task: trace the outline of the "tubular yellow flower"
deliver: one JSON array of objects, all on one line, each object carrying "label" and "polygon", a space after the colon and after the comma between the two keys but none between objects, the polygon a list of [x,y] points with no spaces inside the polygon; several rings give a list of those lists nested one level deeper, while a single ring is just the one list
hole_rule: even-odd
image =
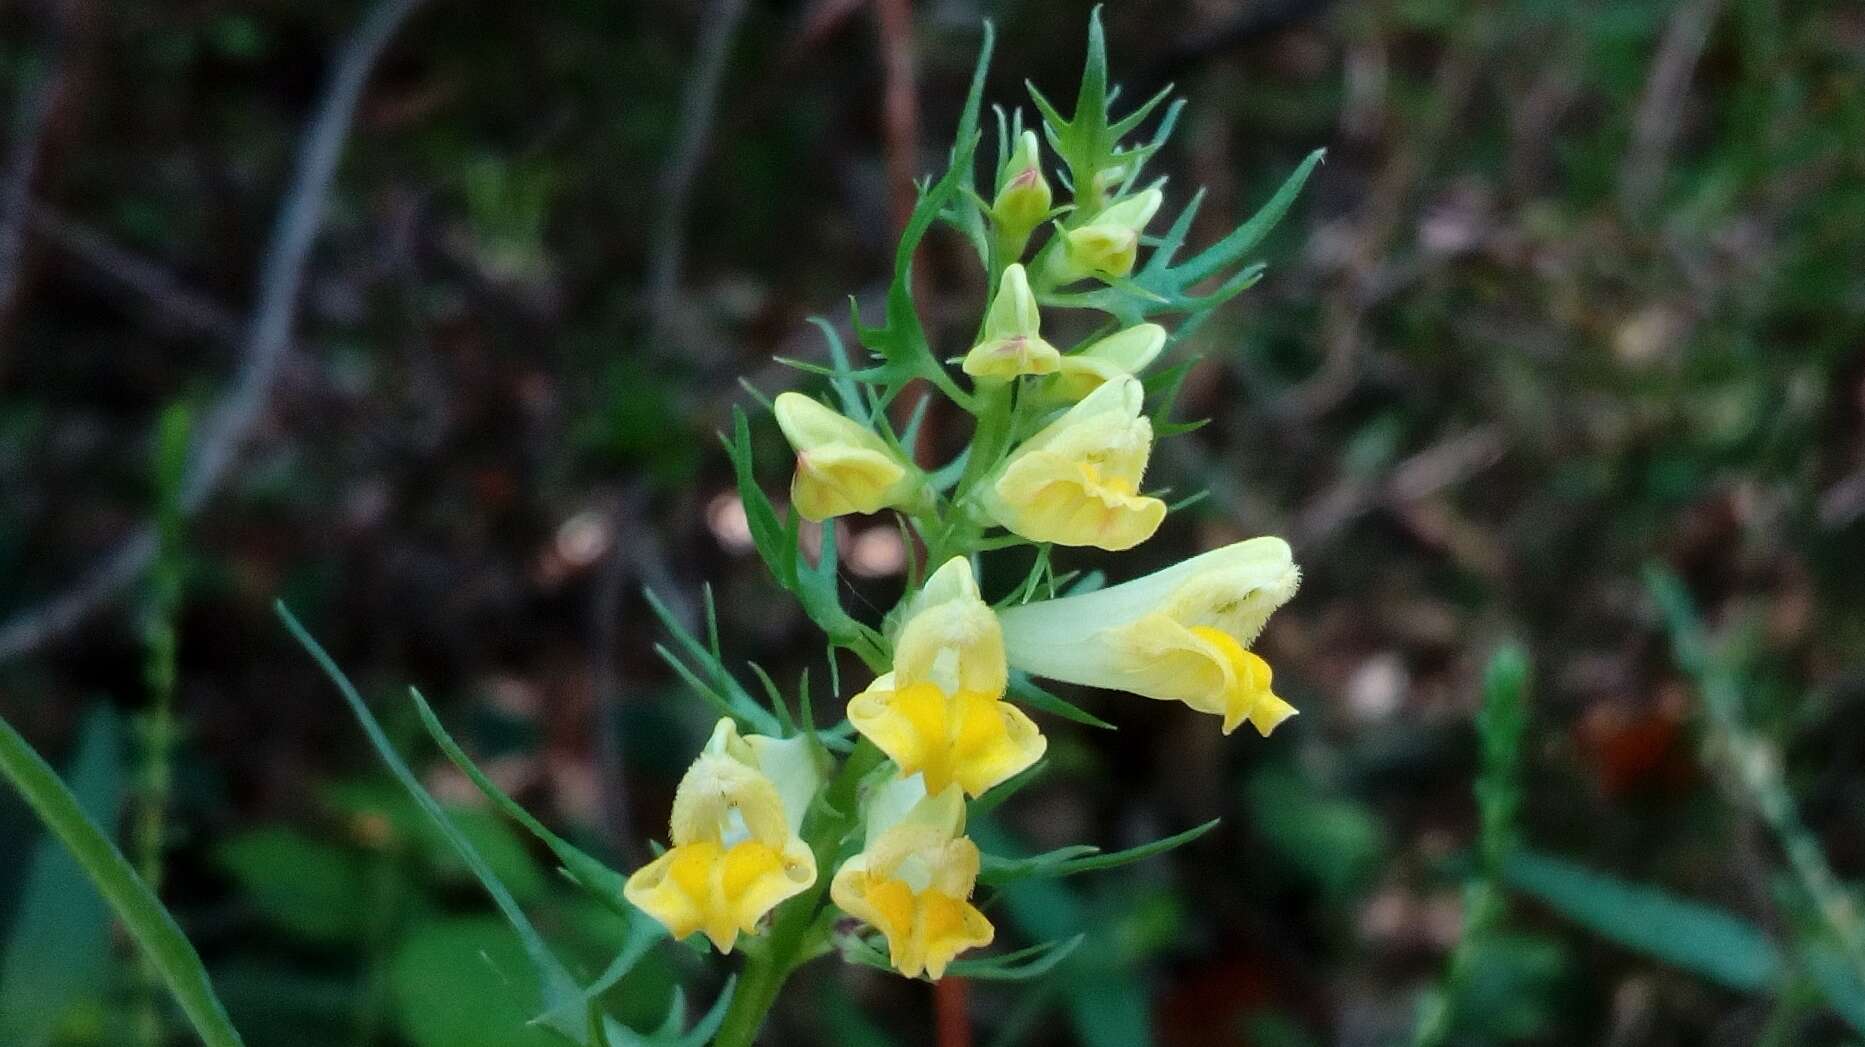
[{"label": "tubular yellow flower", "polygon": [[1167,331],[1158,324],[1142,323],[1103,338],[1080,350],[1061,357],[1057,373],[1047,384],[1046,395],[1053,399],[1073,403],[1082,400],[1106,382],[1125,375],[1136,375],[1155,360],[1164,347]]},{"label": "tubular yellow flower", "polygon": [[1126,550],[1151,537],[1163,519],[1167,508],[1161,500],[1137,494],[1150,453],[1152,434],[1150,422],[1140,415],[1144,394],[1140,383],[1130,376],[1121,376],[1105,382],[1014,451],[980,492],[980,507],[998,523],[1026,539],[1072,546],[1093,546],[1112,551]]},{"label": "tubular yellow flower", "polygon": [[1026,713],[1000,699],[1007,685],[1007,665],[1002,635],[995,613],[982,601],[967,560],[956,556],[934,573],[912,605],[895,643],[894,672],[883,674],[847,704],[849,722],[900,767],[903,774],[923,774],[928,788],[942,793],[954,781],[974,797],[1032,765],[1046,749],[1046,740]]},{"label": "tubular yellow flower", "polygon": [[1121,689],[1156,699],[1181,701],[1196,710],[1221,716],[1225,735],[1247,719],[1264,737],[1296,710],[1272,692],[1270,666],[1247,649],[1275,609],[1293,597],[1300,580],[1289,546],[1279,538],[1262,537],[1209,552],[1142,578],[1092,593],[1009,608],[1000,615],[1010,664],[1037,675],[1092,686]]},{"label": "tubular yellow flower", "polygon": [[863,851],[843,864],[831,882],[831,898],[838,907],[879,930],[888,940],[891,963],[905,976],[939,979],[959,952],[990,944],[995,928],[969,900],[981,864],[979,849],[962,833],[965,804],[958,790],[948,789],[929,797],[919,776],[897,779],[880,788],[867,809],[867,840]]},{"label": "tubular yellow flower", "polygon": [[723,954],[731,952],[740,933],[755,934],[758,923],[771,908],[814,885],[817,873],[814,855],[797,833],[805,810],[821,783],[821,772],[803,738],[780,740],[753,735],[741,738],[732,719],[721,719],[707,745],[677,787],[671,818],[671,849],[630,876],[623,891],[627,900],[667,927],[676,940],[701,930]]},{"label": "tubular yellow flower", "polygon": [[909,506],[924,495],[922,476],[870,430],[805,395],[787,391],[776,398],[773,408],[780,427],[797,455],[797,466],[791,489],[791,501],[805,518],[816,521],[850,513],[872,513],[891,506]]},{"label": "tubular yellow flower", "polygon": [[1051,374],[1057,370],[1060,354],[1051,344],[1041,338],[1039,309],[1030,288],[1024,266],[1013,264],[1006,268],[984,323],[981,341],[968,352],[962,361],[962,370],[974,377],[1007,380],[1023,375]]},{"label": "tubular yellow flower", "polygon": [[1057,286],[1090,276],[1105,280],[1114,280],[1128,275],[1136,262],[1140,235],[1163,203],[1163,193],[1157,188],[1152,188],[1110,205],[1082,226],[1064,231],[1057,249],[1049,254],[1050,275]]}]

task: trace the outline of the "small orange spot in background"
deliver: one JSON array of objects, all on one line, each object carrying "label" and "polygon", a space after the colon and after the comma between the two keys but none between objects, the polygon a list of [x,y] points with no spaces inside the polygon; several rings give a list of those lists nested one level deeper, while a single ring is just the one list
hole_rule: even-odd
[{"label": "small orange spot in background", "polygon": [[1696,765],[1683,742],[1682,726],[1691,702],[1681,685],[1667,683],[1656,702],[1642,708],[1609,701],[1592,705],[1575,729],[1579,746],[1596,773],[1601,789],[1610,796],[1656,788],[1666,791],[1689,786],[1695,779]]}]

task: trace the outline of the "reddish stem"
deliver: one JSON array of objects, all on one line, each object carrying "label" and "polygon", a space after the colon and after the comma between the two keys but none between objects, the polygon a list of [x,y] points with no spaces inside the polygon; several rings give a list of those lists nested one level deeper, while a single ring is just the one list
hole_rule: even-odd
[{"label": "reddish stem", "polygon": [[960,976],[948,975],[934,983],[934,996],[938,1047],[971,1047],[972,1039],[968,1015],[968,981]]}]

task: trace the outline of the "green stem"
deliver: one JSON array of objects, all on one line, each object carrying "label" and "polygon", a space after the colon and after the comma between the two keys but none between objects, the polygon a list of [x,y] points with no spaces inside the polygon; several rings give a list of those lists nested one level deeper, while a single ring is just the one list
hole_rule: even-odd
[{"label": "green stem", "polygon": [[714,1040],[714,1047],[751,1047],[791,968],[786,959],[781,959],[772,952],[749,957],[734,992],[731,1004]]},{"label": "green stem", "polygon": [[0,719],[0,768],[47,827],[74,856],[156,968],[206,1047],[241,1047],[242,1041],[214,992],[201,960],[174,920],[111,840],[86,817],[77,801],[53,770],[4,719]]},{"label": "green stem", "polygon": [[[176,635],[172,602],[159,596],[154,620],[149,624],[147,678],[153,705],[143,720],[142,781],[140,804],[136,818],[134,842],[140,876],[158,898],[163,884],[167,812],[172,788],[175,727],[173,703],[176,679]],[[160,1047],[166,1038],[159,1001],[162,990],[161,975],[147,959],[142,966],[136,1020],[139,1038],[144,1047]],[[158,593],[169,587],[158,584]]]},{"label": "green stem", "polygon": [[[1013,426],[1013,383],[996,381],[979,383],[977,420],[966,465],[953,491],[952,498],[955,512],[964,514],[966,501],[977,484],[987,477],[999,462],[1006,450]],[[929,569],[936,569],[936,564],[929,561]]]},{"label": "green stem", "polygon": [[[159,424],[154,470],[157,496],[158,547],[150,575],[150,611],[145,633],[145,683],[149,691],[150,709],[142,719],[141,778],[133,841],[138,869],[143,880],[158,898],[163,887],[167,813],[171,800],[176,729],[174,706],[178,677],[178,615],[185,581],[184,532],[181,498],[192,424],[190,410],[182,403],[167,408]],[[159,1047],[167,1039],[160,1004],[162,988],[160,973],[147,961],[142,965],[136,1023],[143,1047]]]}]

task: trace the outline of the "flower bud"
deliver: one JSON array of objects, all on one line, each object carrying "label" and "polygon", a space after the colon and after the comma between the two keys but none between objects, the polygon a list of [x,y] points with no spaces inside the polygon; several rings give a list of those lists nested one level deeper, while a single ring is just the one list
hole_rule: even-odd
[{"label": "flower bud", "polygon": [[1017,148],[1005,164],[990,211],[993,223],[1009,237],[1014,237],[1019,243],[1048,216],[1052,202],[1052,190],[1042,173],[1038,140],[1034,131],[1024,130],[1018,140]]},{"label": "flower bud", "polygon": [[791,502],[804,517],[816,521],[851,513],[872,513],[888,507],[909,507],[926,496],[922,475],[871,431],[805,395],[789,391],[778,396],[773,406],[779,426],[798,457],[791,489]]},{"label": "flower bud", "polygon": [[1040,313],[1022,264],[1012,264],[1005,270],[983,326],[982,340],[963,357],[962,370],[974,377],[1007,380],[1024,374],[1037,375],[1055,373],[1061,354],[1040,336]]},{"label": "flower bud", "polygon": [[1162,204],[1164,194],[1154,187],[1110,205],[1084,225],[1064,231],[1057,250],[1049,251],[1050,275],[1057,287],[1090,276],[1105,280],[1119,279],[1130,273],[1137,259],[1140,235]]},{"label": "flower bud", "polygon": [[1167,333],[1159,324],[1142,323],[1103,338],[1084,348],[1060,357],[1057,374],[1047,383],[1045,394],[1049,399],[1072,403],[1085,398],[1104,383],[1126,375],[1136,375],[1155,360],[1165,345]]}]

